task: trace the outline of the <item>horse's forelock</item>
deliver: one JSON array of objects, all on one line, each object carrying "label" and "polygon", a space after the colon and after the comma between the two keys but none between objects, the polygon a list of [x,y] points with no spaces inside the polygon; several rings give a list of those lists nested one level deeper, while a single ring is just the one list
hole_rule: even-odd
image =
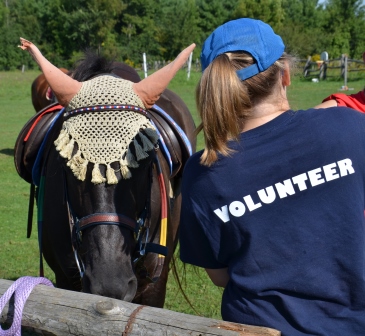
[{"label": "horse's forelock", "polygon": [[106,58],[97,54],[93,50],[88,50],[84,52],[84,56],[75,63],[75,67],[71,74],[73,78],[79,81],[84,81],[88,80],[97,75],[105,73],[112,73],[113,69],[113,60],[109,60]]}]

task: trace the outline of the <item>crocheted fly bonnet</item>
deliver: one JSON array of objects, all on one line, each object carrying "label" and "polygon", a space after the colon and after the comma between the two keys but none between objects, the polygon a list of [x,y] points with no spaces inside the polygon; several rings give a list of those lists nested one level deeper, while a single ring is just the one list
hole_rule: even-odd
[{"label": "crocheted fly bonnet", "polygon": [[[111,163],[119,162],[122,177],[126,179],[131,177],[131,172],[129,168],[134,168],[139,166],[138,162],[148,156],[147,152],[153,149],[157,145],[158,137],[156,130],[145,115],[133,111],[133,109],[145,109],[145,106],[133,90],[131,82],[112,75],[101,75],[82,83],[81,89],[72,99],[66,109],[65,117],[60,134],[54,143],[61,156],[68,159],[67,163],[77,179],[84,181],[86,177],[87,165],[91,162],[94,166],[92,172],[92,182],[96,184],[105,182],[115,185],[118,181]],[[106,177],[102,175],[98,165],[106,165]],[[134,151],[130,151],[133,144]]]}]

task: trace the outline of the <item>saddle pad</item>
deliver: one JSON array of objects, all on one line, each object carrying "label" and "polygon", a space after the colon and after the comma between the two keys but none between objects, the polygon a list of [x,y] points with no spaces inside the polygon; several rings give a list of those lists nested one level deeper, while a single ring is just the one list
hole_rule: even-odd
[{"label": "saddle pad", "polygon": [[57,116],[59,111],[64,108],[56,102],[46,107],[31,117],[25,125],[24,125],[17,138],[14,149],[14,159],[15,167],[19,176],[27,182],[29,183],[33,183],[32,174],[33,167],[43,140],[50,127]]}]

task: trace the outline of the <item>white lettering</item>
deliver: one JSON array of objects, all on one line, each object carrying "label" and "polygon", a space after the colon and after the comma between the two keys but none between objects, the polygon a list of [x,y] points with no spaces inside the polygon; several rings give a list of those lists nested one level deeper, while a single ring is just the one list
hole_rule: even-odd
[{"label": "white lettering", "polygon": [[275,186],[277,191],[280,198],[284,198],[288,196],[286,195],[291,195],[295,194],[295,191],[292,183],[290,179],[286,179],[288,180],[283,181],[283,183],[276,183]]},{"label": "white lettering", "polygon": [[322,169],[321,168],[317,168],[308,172],[309,179],[313,187],[323,183],[326,181],[322,178],[321,173]]},{"label": "white lettering", "polygon": [[237,201],[233,201],[229,206],[229,211],[233,216],[238,217],[242,216],[245,212],[245,205],[241,202]]},{"label": "white lettering", "polygon": [[225,223],[229,221],[230,220],[229,217],[227,204],[220,209],[219,208],[215,210],[214,211],[215,214]]},{"label": "white lettering", "polygon": [[251,211],[252,211],[262,206],[262,204],[260,202],[255,204],[253,201],[251,196],[250,195],[243,197],[243,198],[246,204],[248,209]]},{"label": "white lettering", "polygon": [[336,171],[335,166],[336,168],[336,163],[331,163],[333,164],[330,164],[323,166],[323,170],[325,177],[326,181],[330,181],[336,179],[340,177],[338,173]]},{"label": "white lettering", "polygon": [[271,186],[267,187],[267,188],[259,190],[258,193],[259,196],[261,201],[264,203],[269,204],[273,202],[276,198],[276,194],[273,187]]},{"label": "white lettering", "polygon": [[352,161],[349,159],[345,159],[337,162],[338,166],[339,166],[341,178],[342,176],[346,176],[348,174],[352,174],[356,172],[352,166]]},{"label": "white lettering", "polygon": [[[298,185],[299,191],[308,190],[308,180],[312,187],[355,173],[352,163],[352,161],[348,158],[322,166],[324,168],[317,168],[295,176],[291,178],[275,184],[275,186],[277,193],[281,199],[295,194],[294,185]],[[244,215],[246,211],[246,206],[249,211],[252,211],[262,207],[262,203],[267,204],[273,203],[276,199],[276,193],[273,186],[269,186],[264,189],[257,191],[260,201],[255,203],[250,194],[243,197],[243,201],[232,201],[229,206],[225,205],[220,208],[215,209],[214,213],[225,223],[230,220],[230,215],[237,217],[240,217]]]},{"label": "white lettering", "polygon": [[298,175],[292,178],[293,183],[298,185],[300,191],[306,190],[307,188],[305,181],[309,179],[308,178],[306,173],[305,173]]}]

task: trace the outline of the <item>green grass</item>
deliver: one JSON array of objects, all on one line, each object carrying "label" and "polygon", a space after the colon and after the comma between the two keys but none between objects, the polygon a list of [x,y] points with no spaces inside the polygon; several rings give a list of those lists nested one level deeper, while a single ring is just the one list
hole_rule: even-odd
[{"label": "green grass", "polygon": [[[38,276],[38,269],[39,261],[36,227],[34,223],[32,237],[26,239],[26,228],[29,193],[29,185],[18,176],[14,166],[13,155],[13,148],[18,134],[25,123],[34,113],[31,102],[30,89],[32,81],[40,73],[36,71],[28,71],[23,73],[18,72],[0,72],[0,215],[0,278],[14,280],[24,275]],[[203,270],[186,265],[185,272],[181,263],[177,261],[180,277],[183,281],[183,290],[194,307],[194,309],[190,307],[179,290],[176,281],[171,274],[169,281],[165,308],[176,311],[220,319],[220,303],[222,290],[213,286]],[[305,109],[319,104],[323,98],[334,92],[338,92],[344,81],[331,80],[315,83],[307,79],[303,80],[298,77],[292,80],[292,84],[288,89],[288,97],[293,109]],[[195,87],[200,77],[200,72],[192,72],[189,81],[185,71],[180,71],[168,87],[177,93],[187,104],[193,115],[195,122],[199,124],[195,104]],[[355,90],[344,92],[348,94],[357,92],[364,87],[364,78],[348,81],[348,87]],[[54,282],[54,276],[50,269],[46,267],[45,276]],[[203,140],[200,134],[198,141],[198,149],[202,148]]]}]

